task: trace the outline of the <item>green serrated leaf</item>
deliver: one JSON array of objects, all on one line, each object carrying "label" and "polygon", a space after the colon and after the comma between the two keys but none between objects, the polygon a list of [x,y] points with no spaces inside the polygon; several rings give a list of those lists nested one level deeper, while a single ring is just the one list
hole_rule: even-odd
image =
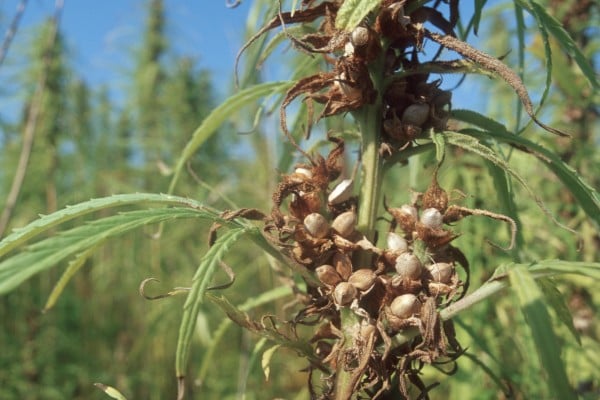
[{"label": "green serrated leaf", "polygon": [[98,245],[108,239],[149,224],[154,224],[182,218],[200,218],[215,221],[223,221],[216,212],[205,209],[179,208],[157,208],[146,210],[139,210],[127,212],[97,220],[60,233],[29,246],[26,250],[0,263],[0,294],[10,291],[27,279],[36,274],[53,266],[62,261],[85,251],[90,248]]},{"label": "green serrated leaf", "polygon": [[[557,219],[546,206],[542,200],[523,178],[509,166],[507,162],[490,148],[480,143],[477,138],[484,139],[486,135],[480,131],[480,134],[471,136],[456,132],[445,132],[448,143],[474,153],[491,162],[501,168],[508,173],[518,182],[522,185],[528,194],[535,202],[539,209],[555,224],[561,228],[575,234],[577,233],[557,220]],[[469,130],[461,130],[466,133]]]},{"label": "green serrated leaf", "polygon": [[288,89],[294,83],[286,81],[284,82],[271,82],[254,85],[243,90],[230,97],[210,113],[193,133],[191,138],[183,150],[177,162],[169,188],[168,193],[172,193],[179,178],[181,172],[190,158],[216,131],[231,115],[232,113],[264,96],[282,92]]},{"label": "green serrated leaf", "polygon": [[539,25],[541,25],[558,41],[565,52],[572,57],[593,88],[598,89],[600,86],[593,68],[566,30],[562,27],[561,23],[548,13],[545,7],[532,0],[518,0],[519,4],[530,12],[536,19]]},{"label": "green serrated leaf", "polygon": [[270,363],[272,358],[275,353],[275,352],[282,346],[278,344],[271,347],[264,352],[261,361],[261,367],[262,367],[266,382],[267,380],[268,382],[270,375]]},{"label": "green serrated leaf", "polygon": [[86,261],[96,250],[102,243],[98,243],[98,244],[89,248],[75,257],[69,264],[67,268],[63,273],[49,295],[43,310],[45,312],[53,307],[71,278],[79,271]]},{"label": "green serrated leaf", "polygon": [[0,257],[26,242],[30,239],[48,230],[56,227],[63,223],[91,213],[109,208],[121,207],[128,205],[141,205],[149,203],[160,205],[176,205],[208,210],[212,210],[194,200],[177,196],[161,194],[137,193],[131,194],[115,195],[91,200],[71,206],[67,206],[63,209],[48,215],[43,216],[24,227],[16,229],[9,235],[0,242]]},{"label": "green serrated leaf", "polygon": [[529,270],[541,276],[551,276],[563,274],[575,274],[589,277],[600,282],[600,263],[567,261],[561,260],[545,260],[537,262],[530,267]]},{"label": "green serrated leaf", "polygon": [[523,265],[516,265],[508,271],[511,285],[519,300],[520,306],[532,335],[541,362],[541,366],[548,375],[548,383],[556,398],[568,400],[577,398],[569,383],[563,363],[561,359],[559,342],[553,332],[551,320],[546,307],[542,301],[543,296],[533,277]]},{"label": "green serrated leaf", "polygon": [[99,383],[95,383],[94,385],[104,392],[110,397],[117,400],[127,400],[126,397],[113,387]]},{"label": "green serrated leaf", "polygon": [[[524,241],[521,229],[522,225],[518,213],[514,198],[513,185],[507,170],[488,160],[486,164],[494,182],[494,186],[497,190],[497,194],[500,204],[503,208],[502,212],[514,220],[518,228],[516,236],[516,246],[515,251],[521,247]],[[470,110],[457,109],[452,111],[452,117],[456,119],[482,127],[490,131],[504,133],[508,134],[506,127],[500,123],[486,116]]]},{"label": "green serrated leaf", "polygon": [[513,176],[528,192],[537,202],[541,202],[537,197],[534,191],[529,186],[525,180],[515,171],[511,168],[507,162],[490,148],[480,143],[478,138],[456,132],[446,131],[444,134],[448,143],[474,153],[491,162]]},{"label": "green serrated leaf", "polygon": [[218,238],[202,259],[193,279],[192,287],[188,295],[184,306],[184,310],[180,326],[176,352],[176,374],[178,379],[182,379],[185,375],[186,368],[189,357],[191,342],[196,322],[200,307],[203,303],[206,292],[214,274],[219,264],[232,245],[251,230],[255,230],[258,228],[250,227],[244,227],[231,229]]},{"label": "green serrated leaf", "polygon": [[554,311],[559,319],[569,330],[580,346],[581,344],[581,338],[573,322],[573,317],[565,301],[565,297],[558,289],[554,281],[546,278],[537,280],[538,283],[543,293],[547,303]]},{"label": "green serrated leaf", "polygon": [[464,129],[460,131],[475,138],[483,139],[487,137],[500,142],[516,145],[518,149],[524,151],[534,156],[550,169],[554,173],[577,200],[578,204],[598,227],[600,227],[600,200],[595,189],[586,183],[580,175],[561,159],[558,155],[531,141],[522,137],[509,133],[504,126],[484,116],[472,111],[462,110],[452,110],[452,117],[459,120],[479,126],[486,130],[485,132],[471,129]]},{"label": "green serrated leaf", "polygon": [[509,133],[506,127],[501,123],[495,120],[475,111],[464,109],[452,109],[451,114],[451,118],[468,123],[473,125],[478,126],[490,132],[496,132]]},{"label": "green serrated leaf", "polygon": [[336,28],[347,31],[351,31],[359,25],[369,13],[375,9],[381,2],[381,0],[345,0],[342,4],[337,13],[335,24]]}]

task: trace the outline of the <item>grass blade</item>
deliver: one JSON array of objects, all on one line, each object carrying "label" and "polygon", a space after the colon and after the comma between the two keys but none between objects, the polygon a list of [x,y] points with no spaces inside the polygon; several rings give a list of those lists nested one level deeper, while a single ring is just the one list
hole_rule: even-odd
[{"label": "grass blade", "polygon": [[577,398],[568,381],[564,365],[561,359],[559,342],[554,334],[551,320],[546,307],[542,301],[543,295],[529,271],[522,265],[516,265],[508,271],[511,285],[517,295],[521,308],[533,337],[542,367],[548,374],[548,383],[557,398],[567,400]]}]

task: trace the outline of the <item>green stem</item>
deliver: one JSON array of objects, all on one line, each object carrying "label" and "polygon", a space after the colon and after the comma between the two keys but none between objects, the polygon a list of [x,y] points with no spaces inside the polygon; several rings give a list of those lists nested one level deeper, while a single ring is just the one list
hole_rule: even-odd
[{"label": "green stem", "polygon": [[358,215],[358,229],[365,234],[369,240],[374,240],[375,224],[378,214],[380,199],[382,171],[382,159],[379,154],[381,126],[382,122],[381,82],[383,78],[382,73],[382,60],[378,60],[373,67],[371,71],[371,78],[378,93],[376,103],[366,106],[354,114],[360,129],[362,140],[362,152],[361,156],[362,166],[362,173],[359,208]]},{"label": "green stem", "polygon": [[[370,77],[377,92],[375,104],[365,105],[353,115],[358,124],[362,140],[361,159],[362,173],[357,228],[371,241],[375,241],[375,223],[377,219],[380,199],[383,163],[379,153],[380,137],[382,117],[383,71],[385,51],[382,51],[378,59],[370,63]],[[353,346],[352,331],[358,322],[357,317],[350,309],[342,309],[341,316],[341,329],[344,336],[337,360],[335,391],[335,400],[350,400],[354,393],[355,382],[352,375],[353,371],[345,369],[345,352]],[[371,265],[371,254],[367,252],[360,252],[352,264],[361,268]]]},{"label": "green stem", "polygon": [[335,386],[335,400],[349,400],[353,396],[355,383],[352,376],[352,371],[345,369],[345,350],[350,349],[353,345],[353,337],[352,332],[360,323],[353,311],[348,308],[343,308],[340,310],[342,325],[342,330],[343,338],[341,339],[342,347],[337,358],[337,366]]}]

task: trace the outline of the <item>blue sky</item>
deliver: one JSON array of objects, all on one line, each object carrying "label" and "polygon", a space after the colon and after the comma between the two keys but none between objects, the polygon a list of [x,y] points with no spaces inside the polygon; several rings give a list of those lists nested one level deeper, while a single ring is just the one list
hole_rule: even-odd
[{"label": "blue sky", "polygon": [[[117,93],[126,87],[128,76],[125,72],[131,70],[131,52],[142,39],[147,0],[113,0],[99,1],[65,0],[61,26],[71,54],[71,63],[90,85],[95,86],[108,82]],[[220,98],[225,97],[232,86],[233,66],[236,53],[242,44],[241,38],[252,1],[244,0],[239,7],[232,9],[226,7],[225,0],[165,0],[167,15],[167,31],[176,52],[194,57],[199,61],[200,67],[211,70],[215,89]],[[10,58],[19,52],[18,43],[26,43],[28,32],[44,18],[53,14],[54,0],[29,0],[16,40],[9,52],[7,63],[0,67],[0,79],[5,79],[10,68]],[[476,96],[474,90],[482,90],[467,79],[467,83],[454,93],[454,103],[460,107],[485,108],[485,96]],[[0,0],[0,34],[4,34],[18,4],[19,0]],[[466,1],[461,3],[465,16],[471,12],[472,2]],[[271,71],[278,71],[278,63],[271,63]],[[454,79],[449,76],[443,79],[449,85]],[[488,6],[498,1],[489,1]]]},{"label": "blue sky", "polygon": [[[93,1],[65,0],[61,23],[61,29],[65,36],[71,53],[73,65],[91,85],[112,82],[125,69],[129,68],[130,52],[141,39],[146,11],[146,0]],[[226,8],[224,0],[179,1],[173,0],[165,0],[168,22],[167,31],[177,52],[192,56],[199,60],[201,67],[211,70],[220,94],[223,95],[232,79],[234,58],[241,44],[240,39],[250,4],[247,0],[235,9]],[[36,24],[53,13],[54,0],[29,0],[15,41],[9,52],[7,62],[18,51],[15,47]],[[0,31],[3,35],[16,10],[19,0],[5,1],[0,0],[0,10],[2,18],[0,22]]]}]

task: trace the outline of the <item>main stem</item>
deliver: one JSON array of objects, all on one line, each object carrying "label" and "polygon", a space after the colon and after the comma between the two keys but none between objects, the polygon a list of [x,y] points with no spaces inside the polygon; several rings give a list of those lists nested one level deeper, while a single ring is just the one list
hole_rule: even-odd
[{"label": "main stem", "polygon": [[[377,94],[374,104],[366,105],[353,114],[359,127],[362,139],[361,157],[362,171],[357,228],[371,241],[375,242],[375,223],[377,219],[380,200],[382,173],[382,160],[379,153],[380,137],[382,118],[382,109],[384,50],[380,56],[370,64],[370,76]],[[353,371],[345,368],[345,354],[353,345],[353,334],[360,323],[353,311],[343,309],[341,315],[341,330],[344,336],[341,349],[338,356],[337,364],[335,390],[335,400],[347,400],[352,398],[356,381],[361,376],[353,376]],[[352,264],[357,268],[369,268],[371,264],[372,253],[360,252]]]},{"label": "main stem", "polygon": [[379,154],[382,119],[382,89],[381,85],[383,78],[383,61],[378,59],[371,69],[371,78],[377,93],[375,104],[365,106],[354,114],[360,130],[362,139],[361,159],[362,167],[362,174],[358,215],[358,228],[371,241],[375,241],[375,223],[377,218],[380,201],[382,170],[382,159]]}]

